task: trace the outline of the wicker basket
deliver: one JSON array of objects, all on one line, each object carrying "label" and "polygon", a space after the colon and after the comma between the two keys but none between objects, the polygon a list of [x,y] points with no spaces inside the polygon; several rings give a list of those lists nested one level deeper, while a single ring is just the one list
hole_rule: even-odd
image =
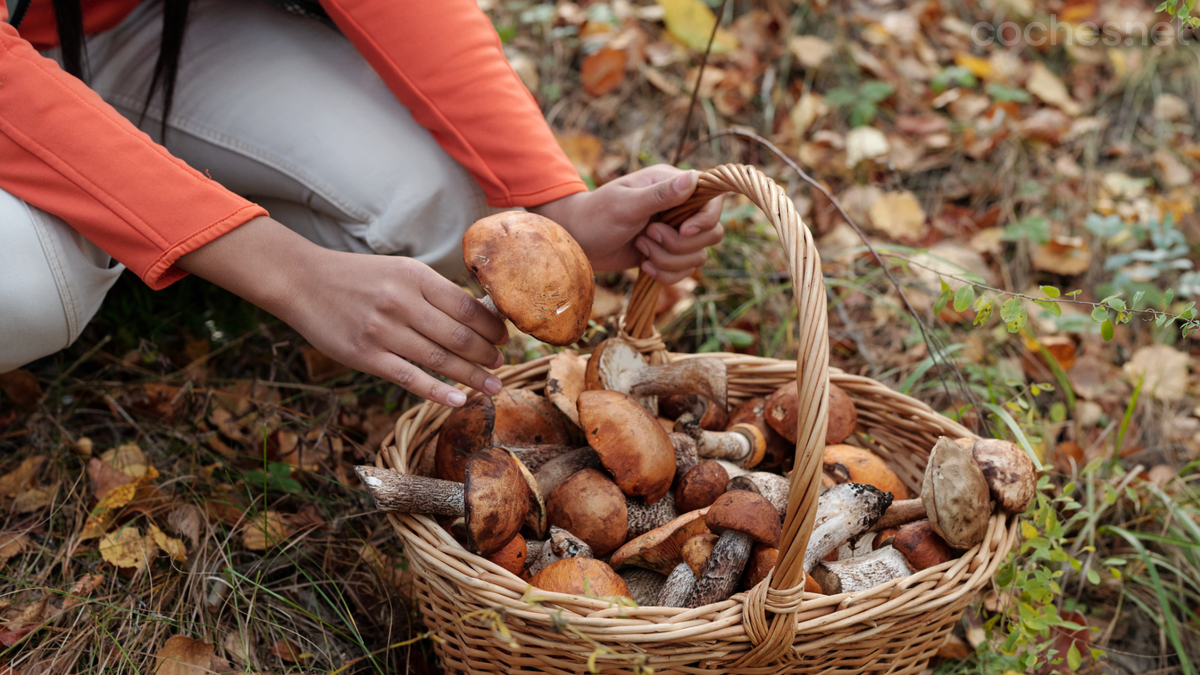
[{"label": "wicker basket", "polygon": [[[725,191],[744,194],[769,217],[787,251],[802,328],[797,362],[719,353],[728,366],[730,404],[768,393],[796,377],[804,404],[787,517],[784,522],[779,565],[772,576],[752,590],[718,603],[694,609],[616,606],[602,600],[532,591],[525,582],[466,550],[430,517],[392,514],[390,520],[404,541],[422,621],[437,635],[436,648],[446,671],[456,673],[636,673],[652,667],[654,672],[787,673],[919,673],[976,594],[988,582],[1016,539],[1016,520],[993,514],[984,543],[947,563],[863,592],[826,596],[804,592],[803,554],[811,533],[819,490],[827,411],[827,381],[835,382],[854,399],[859,414],[858,439],[887,460],[911,489],[918,490],[929,451],[939,436],[971,436],[969,430],[871,379],[846,374],[828,367],[826,300],[819,259],[810,234],[781,188],[753,167],[726,165],[702,174],[694,198],[663,217],[675,227],[710,198]],[[379,454],[379,465],[403,472],[415,471],[450,410],[427,403],[402,414]],[[657,363],[690,357],[666,352],[651,323],[659,288],[645,276],[637,281],[624,326],[626,335]],[[545,382],[549,358],[496,370],[508,388],[541,389]]]}]

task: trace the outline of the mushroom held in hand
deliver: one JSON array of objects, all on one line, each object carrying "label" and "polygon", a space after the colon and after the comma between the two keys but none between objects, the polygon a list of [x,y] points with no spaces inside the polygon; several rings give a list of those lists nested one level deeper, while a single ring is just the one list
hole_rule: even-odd
[{"label": "mushroom held in hand", "polygon": [[760,495],[745,491],[726,492],[710,508],[705,523],[711,531],[721,535],[686,604],[687,607],[697,607],[724,600],[733,593],[751,552],[752,544],[757,541],[771,547],[777,547],[782,528],[775,507]]},{"label": "mushroom held in hand", "polygon": [[465,518],[466,549],[485,556],[502,549],[518,532],[529,510],[528,489],[519,468],[508,454],[496,448],[484,448],[467,459],[464,484],[367,466],[356,466],[356,474],[369,491],[379,509],[385,511]]},{"label": "mushroom held in hand", "polygon": [[466,267],[489,294],[491,305],[523,332],[549,344],[564,346],[578,341],[588,326],[595,290],[594,274],[589,260],[578,244],[563,228],[547,218],[528,212],[503,212],[476,221],[463,236],[463,256]]}]

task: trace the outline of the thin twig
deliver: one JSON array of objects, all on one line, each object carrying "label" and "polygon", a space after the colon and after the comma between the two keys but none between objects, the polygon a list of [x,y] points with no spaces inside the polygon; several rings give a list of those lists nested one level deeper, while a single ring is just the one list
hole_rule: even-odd
[{"label": "thin twig", "polygon": [[676,166],[681,159],[690,127],[691,114],[697,101],[702,78],[708,58],[715,40],[715,36],[720,25],[721,18],[724,14],[728,0],[722,0],[722,4],[714,18],[714,25],[712,30],[696,76],[696,80],[685,115],[684,124],[671,164]]},{"label": "thin twig", "polygon": [[[942,371],[942,361],[947,358],[945,349],[935,337],[930,335],[918,313],[874,246],[867,238],[864,233],[828,190],[804,171],[799,165],[768,140],[755,133],[741,129],[730,129],[716,132],[696,141],[697,146],[712,138],[720,136],[735,136],[751,140],[763,145],[795,171],[800,178],[823,194],[834,206],[849,225],[853,228],[870,252],[900,297],[908,313],[912,316],[933,359],[937,374],[946,395],[961,421],[962,412],[951,393]],[[961,372],[956,368],[951,369],[959,382],[960,389],[967,399],[971,409],[976,410],[982,409],[977,403]],[[986,417],[977,415],[974,419],[981,420],[989,436],[994,436],[995,433]]]}]

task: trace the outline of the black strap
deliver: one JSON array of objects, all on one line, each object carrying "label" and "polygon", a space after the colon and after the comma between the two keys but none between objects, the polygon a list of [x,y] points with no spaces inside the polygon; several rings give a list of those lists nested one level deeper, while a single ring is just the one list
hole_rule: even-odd
[{"label": "black strap", "polygon": [[14,9],[10,17],[10,23],[14,28],[18,28],[24,17],[31,3],[31,0],[18,0],[17,4]]}]

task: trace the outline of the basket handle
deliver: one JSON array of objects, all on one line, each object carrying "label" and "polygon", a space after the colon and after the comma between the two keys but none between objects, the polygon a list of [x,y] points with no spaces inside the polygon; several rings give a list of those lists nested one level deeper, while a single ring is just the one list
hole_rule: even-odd
[{"label": "basket handle", "polygon": [[[662,214],[662,221],[676,228],[712,198],[728,191],[745,195],[765,214],[777,231],[782,245],[789,253],[789,266],[800,323],[799,352],[796,359],[800,414],[795,464],[790,481],[790,495],[782,533],[779,562],[769,586],[776,590],[794,589],[804,581],[803,558],[812,530],[820,487],[821,469],[827,424],[829,351],[826,298],[819,255],[810,232],[797,213],[793,202],[778,184],[753,166],[723,165],[701,174],[696,189],[687,202]],[[654,334],[653,320],[660,284],[644,273],[639,273],[626,315],[625,330],[632,337],[643,340]]]}]

